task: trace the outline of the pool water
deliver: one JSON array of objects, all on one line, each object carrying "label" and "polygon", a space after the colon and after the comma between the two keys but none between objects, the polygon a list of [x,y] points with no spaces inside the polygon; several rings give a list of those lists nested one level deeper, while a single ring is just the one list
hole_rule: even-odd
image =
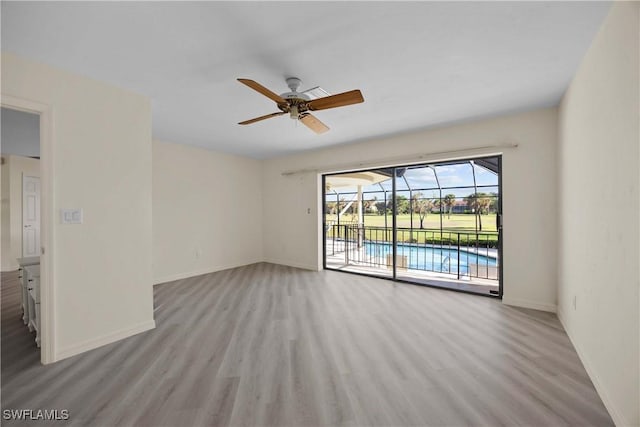
[{"label": "pool water", "polygon": [[[413,269],[439,272],[454,273],[458,273],[458,251],[454,248],[427,247],[423,246],[407,245],[397,245],[397,256],[407,256],[408,269]],[[469,264],[477,264],[483,266],[497,266],[497,259],[468,252],[461,250],[459,255],[460,273],[464,274],[469,272]],[[387,254],[392,254],[392,244],[388,243],[365,242],[365,248],[367,255],[377,257],[382,260],[386,260]]]}]

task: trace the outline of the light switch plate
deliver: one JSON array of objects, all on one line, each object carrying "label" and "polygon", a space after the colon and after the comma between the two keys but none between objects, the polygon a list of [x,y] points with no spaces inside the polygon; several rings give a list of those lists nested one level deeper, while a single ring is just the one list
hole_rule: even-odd
[{"label": "light switch plate", "polygon": [[60,209],[61,215],[61,222],[64,224],[83,224],[83,212],[82,208],[75,208],[71,209]]}]

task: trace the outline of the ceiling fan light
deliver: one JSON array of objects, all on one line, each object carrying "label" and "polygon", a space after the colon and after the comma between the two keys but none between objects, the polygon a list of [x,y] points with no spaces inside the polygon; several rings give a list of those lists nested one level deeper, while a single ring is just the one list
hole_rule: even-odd
[{"label": "ceiling fan light", "polygon": [[292,105],[290,108],[290,118],[296,120],[297,120],[299,115],[298,106],[296,105]]},{"label": "ceiling fan light", "polygon": [[332,95],[327,91],[318,86],[313,88],[306,90],[302,92],[303,95],[307,95],[310,99],[316,99],[326,97]]}]

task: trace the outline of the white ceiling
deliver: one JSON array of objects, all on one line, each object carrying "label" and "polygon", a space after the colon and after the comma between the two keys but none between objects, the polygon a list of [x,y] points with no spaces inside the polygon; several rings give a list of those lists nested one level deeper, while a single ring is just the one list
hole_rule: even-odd
[{"label": "white ceiling", "polygon": [[[153,133],[156,138],[261,158],[410,131],[443,124],[548,106],[557,104],[610,7],[610,2],[188,2],[1,2],[2,49],[147,95],[153,100]],[[239,121],[277,111],[273,102],[235,81],[236,77],[252,78],[278,93],[288,91],[284,79],[291,75],[303,79],[302,89],[319,85],[333,94],[360,88],[366,103],[315,113],[332,131],[319,136],[284,116],[247,126],[236,125]]]}]

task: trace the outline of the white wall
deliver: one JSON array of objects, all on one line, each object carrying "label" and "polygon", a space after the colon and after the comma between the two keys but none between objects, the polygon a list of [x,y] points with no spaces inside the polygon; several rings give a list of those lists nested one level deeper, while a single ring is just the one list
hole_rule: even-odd
[{"label": "white wall", "polygon": [[[151,266],[152,206],[151,193],[151,106],[147,98],[109,85],[24,59],[8,53],[2,53],[2,94],[50,105],[53,131],[51,149],[53,168],[53,212],[48,212],[54,220],[51,245],[46,249],[52,258],[55,302],[53,308],[55,345],[53,358],[60,359],[154,327]],[[84,223],[80,225],[64,225],[59,222],[59,208],[84,208]]]},{"label": "white wall", "polygon": [[22,223],[22,175],[40,177],[40,160],[26,157],[9,155],[11,156],[3,156],[6,163],[2,166],[8,168],[8,172],[6,178],[6,184],[3,176],[3,181],[6,185],[7,194],[3,193],[2,197],[6,202],[8,208],[6,218],[8,222],[6,233],[3,227],[1,239],[3,243],[2,262],[2,271],[12,271],[18,269],[17,259],[22,257],[23,230]]},{"label": "white wall", "polygon": [[[312,172],[283,176],[282,171],[319,168],[326,172],[339,169],[357,168],[359,164],[373,162],[386,165],[378,159],[395,159],[395,163],[418,161],[417,156],[423,153],[441,153],[447,151],[509,143],[520,144],[516,149],[478,149],[456,157],[503,152],[504,270],[504,302],[544,310],[555,311],[557,266],[556,257],[556,181],[557,109],[545,109],[532,112],[348,145],[282,158],[267,160],[264,165],[263,193],[264,201],[264,255],[266,261],[312,269],[320,268],[322,255],[319,223],[321,194],[318,173]],[[451,154],[440,154],[424,160],[444,160],[452,158]],[[309,207],[312,214],[306,214]]]},{"label": "white wall", "polygon": [[28,157],[40,157],[40,152],[39,115],[6,108],[1,108],[1,149],[2,154],[6,155],[10,154]]},{"label": "white wall", "polygon": [[560,231],[559,270],[559,315],[599,393],[617,425],[640,425],[639,362],[639,289],[640,285],[639,248],[640,141],[639,128],[639,24],[640,2],[616,2],[585,57],[561,104],[559,126],[559,204]]},{"label": "white wall", "polygon": [[153,146],[153,281],[158,283],[262,261],[262,169],[260,161],[166,142],[154,141]]}]

